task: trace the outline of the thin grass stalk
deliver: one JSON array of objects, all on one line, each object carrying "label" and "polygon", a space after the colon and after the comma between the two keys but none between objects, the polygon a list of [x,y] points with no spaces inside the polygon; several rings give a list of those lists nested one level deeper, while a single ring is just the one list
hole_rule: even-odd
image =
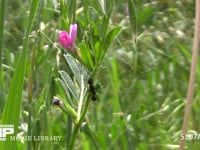
[{"label": "thin grass stalk", "polygon": [[[31,66],[29,74],[28,87],[27,86],[28,100],[29,105],[28,108],[28,114],[29,112],[28,121],[28,136],[32,136],[32,114],[33,114],[32,110],[32,106],[33,90],[33,84],[34,76],[35,60],[35,52],[38,48],[39,34],[39,32],[37,32],[37,36],[35,40],[35,46],[32,51],[31,62]],[[38,10],[38,14],[37,18],[38,22],[37,21],[37,26],[39,26],[39,24],[41,9],[42,1],[40,1],[39,4],[40,9]],[[32,141],[27,141],[27,150],[31,150],[32,148]]]},{"label": "thin grass stalk", "polygon": [[5,0],[1,0],[0,3],[0,117],[1,115],[3,110],[4,104],[4,99],[3,84],[3,76],[2,65],[2,61],[3,45],[3,40],[4,24],[4,12],[5,4]]},{"label": "thin grass stalk", "polygon": [[[31,117],[32,119],[32,93],[33,77],[34,68],[35,58],[35,49],[33,49],[31,61],[31,67],[29,75],[28,88],[28,99],[29,105],[28,107],[29,111],[28,109],[29,114],[28,119],[28,136],[31,136],[32,124]],[[31,150],[32,144],[31,144],[32,142],[31,141],[27,141],[27,150]]]},{"label": "thin grass stalk", "polygon": [[88,96],[86,100],[85,107],[83,107],[83,111],[81,116],[77,123],[75,123],[73,132],[68,146],[67,149],[68,150],[72,150],[77,136],[78,132],[80,128],[81,124],[83,121],[85,117],[85,115],[88,109],[89,103],[91,100],[90,101],[90,96]]},{"label": "thin grass stalk", "polygon": [[76,21],[76,5],[77,1],[76,3],[77,0],[73,0],[73,19],[72,20],[74,24]]},{"label": "thin grass stalk", "polygon": [[[192,101],[194,90],[195,79],[197,67],[198,55],[199,44],[200,34],[200,1],[198,0],[196,0],[196,4],[195,19],[195,26],[193,48],[192,63],[191,65],[190,76],[188,88],[187,95],[187,99],[185,108],[184,119],[182,127],[182,132],[181,134],[185,137],[186,133],[187,133],[189,118],[191,110],[192,105]],[[182,139],[180,139],[180,143],[179,150],[183,150],[184,148],[185,142],[185,138]]]},{"label": "thin grass stalk", "polygon": [[[10,124],[14,125],[15,136],[17,134],[18,130],[19,120],[21,105],[23,87],[25,72],[27,55],[28,47],[29,36],[30,34],[33,22],[37,9],[39,2],[39,0],[34,0],[36,1],[32,1],[30,10],[30,14],[28,20],[25,36],[23,44],[22,52],[20,56],[17,61],[14,74],[12,79],[8,93],[7,99],[5,105],[3,112],[2,119],[2,124]],[[0,149],[7,149],[9,150],[14,149],[12,150],[16,149],[16,141],[8,141],[8,140],[4,142],[0,142]]]}]

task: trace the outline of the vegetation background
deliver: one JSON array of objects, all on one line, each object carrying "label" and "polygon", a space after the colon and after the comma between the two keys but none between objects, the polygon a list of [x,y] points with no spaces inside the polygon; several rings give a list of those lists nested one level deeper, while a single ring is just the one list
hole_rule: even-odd
[{"label": "vegetation background", "polygon": [[[110,46],[96,74],[95,84],[100,84],[101,88],[98,93],[99,101],[91,102],[86,115],[87,121],[91,128],[90,132],[83,127],[75,142],[74,149],[79,149],[90,150],[99,148],[109,150],[120,150],[133,149],[137,150],[156,149],[178,149],[180,134],[183,120],[185,100],[189,76],[194,27],[194,20],[195,4],[193,0],[135,0],[135,7],[137,26],[137,32],[133,31],[136,36],[137,42],[135,43],[127,9],[128,1],[115,1],[108,28],[120,26],[121,30]],[[60,48],[58,38],[58,33],[63,27],[59,1],[55,0],[43,0],[39,4],[33,24],[27,48],[27,56],[21,106],[18,111],[13,108],[10,112],[14,113],[20,111],[20,116],[18,134],[23,135],[56,135],[63,136],[62,142],[37,142],[17,141],[17,149],[52,149],[65,149],[68,140],[70,136],[70,131],[69,127],[70,117],[57,107],[52,105],[53,96],[62,95],[55,80],[60,78],[58,71],[63,70],[70,73],[69,67],[62,56],[58,63],[58,56],[60,56]],[[2,71],[1,75],[3,91],[1,102],[1,117],[3,110],[4,103],[3,99],[7,96],[16,67],[16,63],[23,51],[23,42],[25,38],[25,34],[30,6],[30,1],[24,0],[16,0],[14,1],[6,1],[5,9],[3,50],[1,60]],[[84,37],[82,35],[86,32],[90,33],[86,23],[92,24],[96,23],[97,27],[99,22],[94,19],[102,19],[97,9],[102,1],[88,0],[77,1],[76,16],[76,21],[78,24],[78,38],[76,43],[81,43]],[[200,86],[196,84],[192,111],[189,126],[189,132],[194,133],[200,133],[199,125],[200,121],[198,115],[199,111]],[[200,146],[199,141],[188,140],[186,144],[186,149],[198,149]],[[86,3],[90,9],[91,19],[87,20],[83,14],[88,12],[84,10]],[[197,78],[196,83],[200,82],[200,64],[198,64]],[[13,97],[19,93],[12,92]],[[95,140],[91,140],[91,134]]]}]

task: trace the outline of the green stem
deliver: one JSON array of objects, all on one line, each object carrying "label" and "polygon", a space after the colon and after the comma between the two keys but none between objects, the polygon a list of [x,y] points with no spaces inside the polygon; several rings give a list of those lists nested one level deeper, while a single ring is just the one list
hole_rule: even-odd
[{"label": "green stem", "polygon": [[70,142],[68,146],[67,150],[72,150],[73,148],[74,143],[78,133],[81,123],[78,123],[77,125],[76,123],[73,131],[72,136],[70,140]]},{"label": "green stem", "polygon": [[84,84],[83,77],[81,74],[81,87],[80,98],[78,107],[77,116],[77,120],[79,120],[80,119],[82,106],[84,97],[83,94],[84,96]]},{"label": "green stem", "polygon": [[73,7],[72,5],[73,9],[73,17],[72,22],[75,23],[76,21],[76,0],[73,0]]},{"label": "green stem", "polygon": [[[32,108],[30,104],[29,108],[29,112],[28,121],[28,136],[31,136],[32,122],[31,124],[32,120],[31,122],[32,114]],[[32,150],[32,146],[31,148],[32,144],[32,141],[29,141],[28,139],[27,144],[27,150]]]},{"label": "green stem", "polygon": [[5,0],[1,0],[0,3],[0,116],[3,110],[4,103],[4,99],[3,84],[3,80],[2,65],[2,59],[3,43],[3,39],[4,23],[4,12],[5,4]]},{"label": "green stem", "polygon": [[83,109],[83,112],[80,118],[77,123],[76,122],[74,128],[71,139],[70,138],[70,142],[68,146],[67,150],[72,150],[74,145],[75,140],[77,136],[79,130],[82,122],[84,120],[85,116],[86,113],[89,105],[90,100],[90,96],[88,96],[86,101],[85,106]]}]

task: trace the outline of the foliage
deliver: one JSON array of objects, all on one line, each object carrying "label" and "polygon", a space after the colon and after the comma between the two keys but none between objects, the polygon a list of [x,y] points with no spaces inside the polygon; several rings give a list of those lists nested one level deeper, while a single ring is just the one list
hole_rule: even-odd
[{"label": "foliage", "polygon": [[[185,99],[187,88],[191,58],[191,51],[193,35],[194,2],[190,0],[186,1],[132,0],[123,1],[87,0],[82,1],[66,0],[59,0],[40,1],[38,8],[36,2],[17,0],[19,1],[7,1],[4,10],[4,29],[1,22],[0,27],[4,34],[0,35],[3,40],[3,50],[0,46],[2,52],[0,74],[0,83],[1,109],[1,123],[5,122],[5,115],[12,116],[6,123],[19,124],[17,135],[32,136],[45,135],[49,136],[56,135],[63,136],[60,142],[16,141],[16,149],[64,149],[68,148],[89,150],[94,149],[133,149],[137,150],[154,149],[178,149]],[[78,23],[78,36],[76,42],[76,46],[80,55],[73,54],[59,45],[58,36],[60,30],[69,31],[69,26],[74,23]],[[197,115],[199,111],[199,85],[196,83],[196,88],[191,118],[189,124],[189,132],[200,132],[198,125],[200,121]],[[93,78],[93,85],[98,98],[95,102],[91,100],[92,93],[87,82],[89,78]],[[186,149],[198,149],[198,141],[187,140]],[[58,107],[52,104],[56,96],[63,104]],[[3,98],[7,99],[5,106],[3,102]],[[27,58],[23,55],[25,50],[27,54]],[[199,84],[199,77],[195,82]],[[28,11],[31,6],[35,8]],[[200,72],[198,68],[197,78]],[[129,11],[125,12],[128,6]]]}]

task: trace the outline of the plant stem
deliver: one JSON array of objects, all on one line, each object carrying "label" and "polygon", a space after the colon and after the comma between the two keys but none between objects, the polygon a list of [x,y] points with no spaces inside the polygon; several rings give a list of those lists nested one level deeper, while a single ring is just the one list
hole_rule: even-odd
[{"label": "plant stem", "polygon": [[73,0],[73,7],[72,5],[73,9],[73,17],[72,22],[75,23],[76,21],[76,0]]},{"label": "plant stem", "polygon": [[71,139],[70,138],[70,142],[67,148],[67,150],[72,150],[74,145],[75,140],[77,136],[79,130],[82,122],[84,120],[85,116],[86,113],[89,105],[90,100],[90,96],[88,96],[86,101],[85,106],[83,109],[83,112],[80,118],[76,124],[75,122],[74,128]]},{"label": "plant stem", "polygon": [[71,139],[70,138],[70,142],[68,146],[67,150],[72,150],[73,148],[74,143],[78,133],[81,123],[80,122],[76,124],[75,124],[74,128]]},{"label": "plant stem", "polygon": [[[185,136],[187,131],[189,119],[189,117],[191,110],[192,105],[192,101],[194,90],[194,86],[196,73],[196,69],[198,57],[199,42],[200,36],[200,1],[198,0],[196,0],[196,6],[195,23],[195,30],[194,37],[193,48],[192,63],[190,73],[190,78],[188,88],[187,95],[187,99],[185,108],[184,119],[182,128],[182,132],[181,134]],[[179,150],[183,150],[184,148],[185,142],[185,138],[180,140],[180,145]]]},{"label": "plant stem", "polygon": [[84,84],[83,75],[81,75],[81,88],[80,99],[78,107],[77,116],[77,120],[79,121],[81,115],[81,111],[84,97],[83,94],[84,96]]},{"label": "plant stem", "polygon": [[1,0],[0,3],[0,117],[3,110],[4,103],[4,99],[3,84],[3,80],[2,65],[2,60],[3,44],[3,39],[4,23],[4,12],[5,4],[5,0]]}]

